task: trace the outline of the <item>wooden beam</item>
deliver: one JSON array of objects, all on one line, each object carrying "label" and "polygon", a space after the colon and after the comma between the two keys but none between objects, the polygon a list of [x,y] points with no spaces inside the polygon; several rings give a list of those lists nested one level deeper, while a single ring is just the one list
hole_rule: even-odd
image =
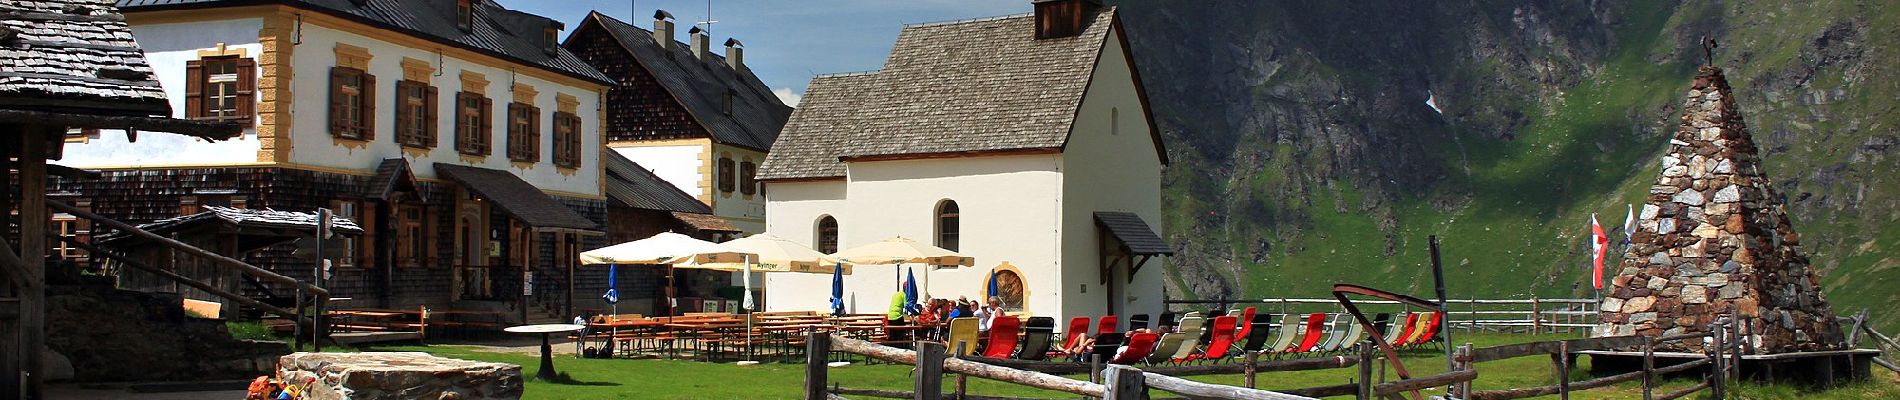
[{"label": "wooden beam", "polygon": [[[0,123],[32,124],[42,126],[54,126],[62,130],[68,128],[131,129],[150,131],[170,132],[204,138],[210,140],[222,140],[236,137],[243,130],[238,124],[231,122],[212,122],[156,117],[97,115],[85,115],[5,109],[0,111]],[[37,155],[42,153],[28,153]]]},{"label": "wooden beam", "polygon": [[[1490,400],[1513,399],[1558,394],[1561,389],[1558,385],[1536,387],[1493,390],[1474,391],[1469,398],[1473,400]],[[1602,387],[1642,378],[1644,371],[1635,371],[1626,373],[1570,383],[1569,391],[1585,390]],[[1660,375],[1672,373],[1708,365],[1711,361],[1706,358],[1655,369],[1651,373],[1655,375]]]},{"label": "wooden beam", "polygon": [[1438,386],[1443,386],[1455,383],[1471,381],[1477,379],[1477,373],[1474,369],[1465,371],[1457,371],[1434,375],[1397,381],[1388,382],[1375,385],[1374,393],[1379,396],[1393,395],[1402,392],[1410,392]]},{"label": "wooden beam", "polygon": [[20,192],[18,204],[20,242],[18,256],[23,260],[26,274],[34,279],[20,291],[21,311],[18,323],[20,331],[16,349],[22,353],[22,389],[25,399],[34,400],[43,398],[43,362],[41,349],[44,345],[46,314],[44,271],[46,245],[44,233],[51,224],[45,197],[47,145],[63,132],[63,128],[57,130],[43,125],[34,125],[21,132],[22,152],[17,166]]},{"label": "wooden beam", "polygon": [[101,225],[122,231],[126,234],[154,242],[191,255],[201,257],[223,266],[230,267],[265,280],[298,287],[323,299],[328,299],[330,293],[325,289],[231,258],[221,255],[166,237],[149,232],[123,222],[102,217],[87,211],[53,200],[45,200],[46,206]]},{"label": "wooden beam", "polygon": [[14,252],[15,248],[5,237],[0,237],[0,270],[4,270],[9,279],[17,283],[23,288],[34,288],[43,283],[38,276],[33,275],[27,268],[24,260]]},{"label": "wooden beam", "polygon": [[1250,388],[1202,383],[1151,372],[1144,372],[1143,375],[1146,385],[1150,388],[1186,396],[1190,398],[1233,399],[1301,400],[1316,400],[1313,398]]},{"label": "wooden beam", "polygon": [[1516,344],[1474,349],[1472,354],[1473,362],[1487,362],[1519,357],[1544,354],[1555,354],[1564,350],[1567,345],[1570,352],[1638,347],[1650,338],[1639,336],[1618,336],[1594,338]]},{"label": "wooden beam", "polygon": [[[1100,398],[1105,396],[1106,389],[1103,385],[1070,379],[1038,372],[1020,370],[983,364],[961,359],[946,359],[944,363],[944,371],[963,374],[1037,388]],[[915,352],[836,335],[831,335],[832,351],[841,351],[900,364],[914,364],[916,356]]]},{"label": "wooden beam", "polygon": [[17,318],[20,310],[20,301],[16,298],[0,298],[0,320],[5,320]]},{"label": "wooden beam", "polygon": [[286,309],[279,307],[235,293],[229,292],[215,286],[159,268],[151,266],[122,255],[105,251],[94,246],[71,238],[48,235],[55,239],[84,250],[94,255],[119,262],[123,265],[131,267],[161,276],[191,287],[250,306],[296,319],[302,321],[305,317]]}]

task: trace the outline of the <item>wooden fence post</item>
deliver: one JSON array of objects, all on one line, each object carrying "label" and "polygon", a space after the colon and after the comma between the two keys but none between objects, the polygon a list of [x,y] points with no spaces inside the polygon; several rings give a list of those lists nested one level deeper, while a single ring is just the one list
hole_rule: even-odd
[{"label": "wooden fence post", "polygon": [[1101,379],[1101,364],[1102,360],[1099,354],[1089,354],[1089,371],[1090,377],[1089,379],[1091,383],[1099,383],[1103,382]]},{"label": "wooden fence post", "polygon": [[1356,399],[1363,400],[1371,399],[1373,394],[1372,391],[1373,385],[1371,381],[1372,377],[1372,366],[1375,355],[1372,349],[1372,341],[1363,341],[1357,344],[1357,352],[1360,358],[1357,366],[1357,371],[1358,387],[1356,395]]},{"label": "wooden fence post", "polygon": [[1557,353],[1551,355],[1552,360],[1555,364],[1555,370],[1558,376],[1558,384],[1559,398],[1563,400],[1568,400],[1570,379],[1569,356],[1569,341],[1561,341],[1559,344],[1559,349]]},{"label": "wooden fence post", "polygon": [[1533,295],[1531,298],[1531,327],[1532,335],[1534,336],[1541,333],[1541,319],[1540,304],[1537,296]]},{"label": "wooden fence post", "polygon": [[1710,325],[1711,341],[1709,356],[1711,360],[1709,378],[1711,393],[1715,399],[1725,399],[1724,380],[1726,374],[1724,365],[1725,361],[1723,355],[1723,337],[1721,324],[1715,323]]},{"label": "wooden fence post", "polygon": [[1104,384],[1106,391],[1103,400],[1143,400],[1145,391],[1145,378],[1142,371],[1131,367],[1110,364],[1104,372]]},{"label": "wooden fence post", "polygon": [[805,400],[827,400],[829,397],[826,389],[827,371],[830,347],[830,338],[827,334],[816,332],[808,334],[807,343],[807,358],[805,388]]},{"label": "wooden fence post", "polygon": [[914,400],[937,400],[941,398],[942,386],[942,373],[945,356],[945,349],[942,344],[931,341],[915,341],[913,347],[917,348]]},{"label": "wooden fence post", "polygon": [[1653,338],[1644,342],[1642,350],[1643,350],[1642,383],[1644,400],[1653,400],[1654,377],[1653,375],[1654,363],[1653,353],[1655,341]]},{"label": "wooden fence post", "polygon": [[[958,373],[956,377],[955,390],[956,400],[963,400],[966,398],[967,378],[967,374]],[[955,354],[960,355],[965,354],[967,343],[962,342],[958,342]]]},{"label": "wooden fence post", "polygon": [[1244,375],[1245,373],[1244,384],[1246,388],[1256,388],[1256,368],[1255,364],[1258,356],[1257,352],[1248,351],[1245,356]]},{"label": "wooden fence post", "polygon": [[[1475,362],[1471,359],[1474,346],[1472,343],[1468,342],[1460,347],[1456,357],[1457,357],[1461,366],[1460,371],[1475,371]],[[1459,389],[1457,394],[1459,398],[1465,398],[1469,396],[1471,392],[1471,381],[1464,381],[1455,386]]]}]

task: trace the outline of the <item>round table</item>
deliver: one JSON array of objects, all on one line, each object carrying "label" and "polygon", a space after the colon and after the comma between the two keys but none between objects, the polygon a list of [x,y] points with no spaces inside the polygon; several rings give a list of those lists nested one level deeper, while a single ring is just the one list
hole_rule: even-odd
[{"label": "round table", "polygon": [[551,355],[550,334],[557,333],[579,331],[585,329],[585,325],[567,324],[539,324],[537,325],[524,325],[505,328],[504,331],[514,333],[537,333],[542,336],[540,369],[536,376],[539,379],[546,381],[557,379]]}]

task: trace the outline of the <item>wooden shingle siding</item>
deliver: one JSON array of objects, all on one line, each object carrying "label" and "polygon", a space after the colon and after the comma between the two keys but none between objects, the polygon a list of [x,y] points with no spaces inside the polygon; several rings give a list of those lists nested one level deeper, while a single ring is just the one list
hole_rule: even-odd
[{"label": "wooden shingle siding", "polygon": [[651,74],[637,64],[616,41],[602,31],[595,34],[578,34],[572,37],[568,46],[597,69],[610,76],[618,77],[618,82],[607,90],[606,101],[613,106],[606,107],[606,126],[601,129],[603,140],[608,142],[623,141],[708,138],[708,134],[685,108],[679,104]]}]

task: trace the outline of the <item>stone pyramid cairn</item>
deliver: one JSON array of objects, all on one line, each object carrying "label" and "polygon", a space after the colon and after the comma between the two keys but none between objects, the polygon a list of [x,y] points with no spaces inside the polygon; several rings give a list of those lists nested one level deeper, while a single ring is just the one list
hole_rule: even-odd
[{"label": "stone pyramid cairn", "polygon": [[[1785,212],[1783,202],[1760,167],[1760,157],[1720,68],[1703,66],[1689,91],[1681,123],[1663,160],[1663,170],[1641,211],[1630,247],[1604,298],[1597,336],[1643,335],[1652,337],[1708,331],[1709,325],[1721,315],[1735,314],[1749,352],[1759,354],[1836,349],[1842,347],[1842,332],[1820,287],[1820,277],[1800,250],[1798,236]],[[1660,351],[1700,351],[1701,344],[1665,343]]]}]

